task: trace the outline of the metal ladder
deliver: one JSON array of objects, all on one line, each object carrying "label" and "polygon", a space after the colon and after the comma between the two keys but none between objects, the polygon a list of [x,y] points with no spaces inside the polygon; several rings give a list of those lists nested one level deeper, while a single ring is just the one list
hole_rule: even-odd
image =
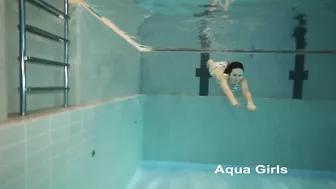
[{"label": "metal ladder", "polygon": [[[42,0],[19,0],[19,22],[20,48],[20,53],[19,57],[20,65],[20,89],[19,87],[20,95],[20,115],[26,115],[27,111],[27,92],[36,92],[55,91],[64,90],[64,101],[63,106],[68,108],[68,99],[69,87],[68,70],[70,66],[69,63],[69,21],[70,17],[68,15],[68,0],[64,0],[64,12],[63,12],[46,2]],[[47,65],[58,66],[64,67],[64,87],[27,87],[26,82],[26,63],[34,63]],[[59,62],[26,55],[26,32],[28,32],[42,37],[51,40],[65,44],[64,45],[64,62]],[[64,20],[64,37],[61,37],[47,31],[41,29],[35,26],[29,25],[26,24],[26,2],[27,2],[59,18]]]}]

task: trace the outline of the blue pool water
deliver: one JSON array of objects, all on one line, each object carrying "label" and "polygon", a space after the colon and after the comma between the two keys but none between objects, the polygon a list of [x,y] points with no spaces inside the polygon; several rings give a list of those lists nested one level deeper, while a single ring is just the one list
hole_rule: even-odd
[{"label": "blue pool water", "polygon": [[[336,179],[332,174],[310,171],[296,171],[296,169],[336,171],[336,152],[330,144],[335,144],[334,133],[335,118],[334,113],[336,90],[330,85],[334,82],[335,55],[306,55],[304,59],[291,54],[224,53],[216,52],[207,53],[179,52],[141,53],[141,79],[139,83],[140,94],[144,94],[141,102],[143,125],[136,133],[141,133],[141,146],[141,159],[143,163],[138,168],[128,185],[128,189],[286,189],[336,189]],[[138,27],[132,26],[133,19],[142,17],[134,14],[127,14],[128,22],[122,17],[118,20],[109,12],[116,6],[106,7],[106,12],[97,10],[108,17],[129,34],[133,32],[128,27],[135,29],[139,41],[143,44],[158,48],[186,48],[203,49],[205,41],[212,49],[237,49],[294,50],[302,45],[302,42],[307,43],[305,50],[336,49],[333,42],[335,14],[328,7],[333,7],[328,0],[319,3],[296,0],[290,1],[273,0],[270,4],[260,0],[252,1],[237,0],[228,13],[218,9],[210,14],[206,13],[207,8],[201,6],[211,1],[140,0],[136,2],[144,9],[144,22]],[[216,61],[231,60],[243,61],[251,91],[258,110],[252,113],[243,108],[236,110],[228,103],[216,81],[211,77],[207,83],[206,74],[198,76],[197,72],[208,56]],[[284,164],[293,169],[287,175],[262,175],[250,174],[233,176],[214,173],[214,166],[208,163],[241,164],[252,165],[257,163]],[[294,30],[308,31],[295,37]],[[297,92],[302,94],[302,99],[292,99]],[[205,96],[199,96],[205,87],[208,91]],[[163,162],[188,162],[188,166],[181,164]],[[305,15],[303,22],[298,18],[301,14]],[[304,79],[304,75],[307,70],[309,78]],[[201,166],[192,162],[203,162]],[[327,69],[321,69],[322,62]],[[123,175],[116,170],[114,174]],[[125,4],[120,10],[130,5]],[[315,16],[318,11],[322,16]],[[111,79],[115,81],[122,81],[118,79]],[[127,27],[125,23],[132,25]],[[244,102],[242,98],[238,101]]]},{"label": "blue pool water", "polygon": [[[188,52],[138,52],[128,43],[84,8],[73,7],[70,28],[71,43],[70,62],[73,72],[70,80],[73,90],[71,104],[89,104],[114,97],[133,96],[127,100],[118,100],[114,102],[75,109],[34,120],[11,125],[0,131],[0,189],[124,189],[128,182],[128,189],[336,189],[336,177],[327,171],[336,172],[336,115],[336,91],[335,84],[336,54],[311,54],[301,55],[264,53],[228,53],[214,52],[219,49],[262,50],[331,50],[336,49],[335,37],[336,29],[336,0],[235,0],[227,13],[218,7],[215,11],[208,11],[209,0],[85,0],[95,12],[109,19],[138,42],[155,48],[212,49],[210,53]],[[214,78],[209,78],[205,64],[208,57],[217,61],[239,61],[243,63],[251,92],[257,108],[257,112],[249,112],[244,105],[238,110],[230,104]],[[8,73],[20,73],[15,60],[18,54],[17,27],[18,18],[17,1],[8,0],[6,4],[6,41],[8,47]],[[233,176],[214,172],[218,163],[234,165],[279,164],[289,167],[289,174],[281,175],[239,174]],[[59,86],[63,73],[42,71],[36,68],[29,75],[34,77],[27,83],[35,86]],[[63,52],[47,44],[38,48],[31,37],[27,53],[61,62]],[[17,87],[19,75],[8,77],[10,113],[19,109]],[[29,9],[29,23],[56,31],[49,19],[33,9]],[[30,96],[29,109],[38,109],[50,102],[54,105],[62,98]],[[245,105],[242,94],[237,92],[238,101]],[[63,35],[63,26],[56,30]]]}]

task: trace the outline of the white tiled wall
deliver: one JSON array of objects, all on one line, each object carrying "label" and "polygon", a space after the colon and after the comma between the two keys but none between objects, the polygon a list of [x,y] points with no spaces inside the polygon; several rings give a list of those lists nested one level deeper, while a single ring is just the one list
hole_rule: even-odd
[{"label": "white tiled wall", "polygon": [[[142,122],[139,97],[133,97],[128,99],[90,107],[57,113],[52,115],[4,125],[0,125],[0,189],[77,189],[122,188],[128,181],[134,172],[137,166],[141,156],[142,132]],[[95,155],[91,156],[94,149]]]}]

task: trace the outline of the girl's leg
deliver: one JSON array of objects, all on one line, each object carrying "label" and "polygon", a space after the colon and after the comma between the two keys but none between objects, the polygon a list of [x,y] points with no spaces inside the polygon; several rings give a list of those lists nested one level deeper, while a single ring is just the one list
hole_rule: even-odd
[{"label": "girl's leg", "polygon": [[226,0],[224,6],[223,7],[225,11],[228,11],[231,1],[232,0]]},{"label": "girl's leg", "polygon": [[210,75],[214,77],[218,80],[223,76],[223,73],[227,65],[227,62],[215,62],[211,59],[209,59],[207,63],[207,65]]}]

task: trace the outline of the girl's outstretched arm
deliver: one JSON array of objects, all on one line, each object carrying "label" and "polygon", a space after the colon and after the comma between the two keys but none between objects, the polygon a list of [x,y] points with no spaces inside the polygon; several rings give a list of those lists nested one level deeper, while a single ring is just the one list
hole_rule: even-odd
[{"label": "girl's outstretched arm", "polygon": [[247,108],[251,110],[255,110],[256,108],[257,107],[253,104],[255,103],[253,102],[251,93],[248,87],[247,81],[244,78],[241,82],[242,91],[245,98],[247,102]]},{"label": "girl's outstretched arm", "polygon": [[216,78],[216,79],[220,85],[221,88],[223,92],[228,98],[230,100],[231,104],[235,106],[239,104],[231,90],[228,84],[228,77],[223,75],[223,71],[225,71],[221,68],[217,68],[216,62],[215,62],[211,59],[209,59],[207,63],[207,66],[209,71],[212,76]]},{"label": "girl's outstretched arm", "polygon": [[222,76],[220,80],[219,81],[221,88],[224,93],[228,98],[233,106],[237,106],[241,105],[239,103],[236,99],[228,84],[227,78],[228,79],[226,76]]}]

